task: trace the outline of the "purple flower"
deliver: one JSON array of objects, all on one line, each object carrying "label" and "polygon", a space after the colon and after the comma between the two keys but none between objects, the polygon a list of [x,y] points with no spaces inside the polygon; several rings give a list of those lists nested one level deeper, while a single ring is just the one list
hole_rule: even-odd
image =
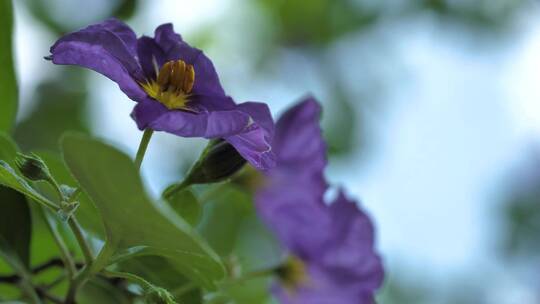
[{"label": "purple flower", "polygon": [[163,131],[185,137],[223,138],[233,145],[243,157],[256,167],[263,170],[273,167],[275,160],[270,144],[272,140],[274,125],[268,107],[264,103],[249,102],[237,105],[224,91],[211,61],[201,50],[192,47],[182,40],[181,36],[175,33],[171,24],[164,24],[156,28],[154,38],[145,36],[137,38],[134,32],[127,25],[116,19],[111,19],[63,36],[50,48],[52,63],[64,65],[76,65],[88,68],[104,75],[115,82],[126,95],[137,103],[131,115],[141,130],[149,128],[158,131]]},{"label": "purple flower", "polygon": [[277,160],[277,166],[268,172],[266,185],[259,189],[256,198],[257,210],[264,221],[276,235],[288,252],[290,258],[276,270],[281,280],[271,290],[282,303],[291,304],[366,304],[374,302],[374,293],[381,286],[384,275],[381,260],[374,248],[374,228],[368,216],[358,208],[356,202],[347,199],[342,190],[332,204],[326,204],[323,197],[328,187],[324,179],[323,172],[326,162],[326,148],[319,125],[320,107],[314,99],[308,98],[286,112],[277,123],[273,147]]}]

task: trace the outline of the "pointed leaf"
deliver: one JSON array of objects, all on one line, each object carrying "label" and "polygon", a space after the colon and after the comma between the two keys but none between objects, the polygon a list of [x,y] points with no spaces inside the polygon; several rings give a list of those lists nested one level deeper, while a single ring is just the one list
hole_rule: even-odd
[{"label": "pointed leaf", "polygon": [[192,227],[167,206],[152,201],[146,193],[136,168],[130,158],[116,149],[97,140],[80,135],[71,134],[64,137],[62,141],[62,147],[66,164],[74,176],[93,201],[100,212],[104,222],[107,235],[108,250],[113,250],[116,255],[126,258],[135,255],[156,255],[165,257],[172,262],[174,266],[191,279],[207,288],[214,288],[214,282],[221,279],[224,275],[224,269],[218,256],[197,234]]}]

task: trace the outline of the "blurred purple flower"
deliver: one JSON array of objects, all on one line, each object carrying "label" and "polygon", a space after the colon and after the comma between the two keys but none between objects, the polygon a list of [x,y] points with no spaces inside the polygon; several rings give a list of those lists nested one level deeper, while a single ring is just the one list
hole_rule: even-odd
[{"label": "blurred purple flower", "polygon": [[131,115],[141,130],[148,128],[158,131],[163,131],[185,137],[223,138],[233,145],[243,157],[256,167],[263,170],[273,167],[275,161],[270,144],[272,140],[274,127],[272,117],[266,104],[251,102],[236,105],[232,99],[225,94],[213,65],[209,58],[200,50],[192,47],[182,40],[181,36],[175,33],[171,24],[164,24],[156,28],[154,38],[144,36],[137,39],[136,34],[124,23],[115,19],[110,19],[63,36],[50,48],[52,63],[64,65],[76,65],[88,68],[104,75],[115,82],[126,95],[137,103]]},{"label": "blurred purple flower", "polygon": [[374,229],[371,221],[365,213],[360,210],[355,202],[347,199],[342,190],[332,204],[325,204],[323,196],[328,187],[324,179],[323,172],[326,162],[326,146],[322,138],[319,122],[321,108],[314,99],[308,98],[287,111],[277,123],[273,146],[277,160],[277,166],[268,172],[266,185],[258,191],[256,201],[259,214],[287,249],[290,257],[277,271],[281,279],[272,291],[283,304],[349,304],[353,303],[366,304],[374,302],[374,293],[382,284],[384,273],[381,260],[374,248]]}]

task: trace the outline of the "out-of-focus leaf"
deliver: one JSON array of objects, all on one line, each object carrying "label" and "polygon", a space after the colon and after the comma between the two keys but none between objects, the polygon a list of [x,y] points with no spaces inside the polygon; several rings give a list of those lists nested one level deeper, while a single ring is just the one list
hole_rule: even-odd
[{"label": "out-of-focus leaf", "polygon": [[77,296],[77,303],[84,304],[129,304],[133,303],[130,297],[126,292],[119,288],[116,288],[106,281],[102,279],[98,278],[94,278],[84,285],[78,293]]},{"label": "out-of-focus leaf", "polygon": [[190,224],[194,226],[198,223],[202,213],[202,208],[194,194],[189,190],[187,189],[176,193],[168,200],[171,207],[183,218]]},{"label": "out-of-focus leaf", "polygon": [[[29,251],[31,235],[31,217],[29,208],[26,200],[23,195],[7,187],[0,186],[0,245],[0,250],[8,250],[14,252],[22,264],[27,268],[29,267]],[[4,159],[7,162],[13,164],[16,154],[17,149],[14,143],[5,135],[0,134],[0,159]],[[4,248],[6,245],[9,249]]]},{"label": "out-of-focus leaf", "polygon": [[[11,189],[0,186],[0,238],[4,242],[0,241],[4,246],[8,246],[15,252],[22,263],[27,267],[29,267],[29,261],[30,251],[29,253],[31,234],[31,217],[29,208],[25,198],[23,195]],[[3,246],[0,246],[1,251]]]},{"label": "out-of-focus leaf", "polygon": [[1,14],[0,23],[0,68],[0,99],[0,131],[9,132],[13,126],[16,116],[18,104],[18,100],[17,85],[14,67],[12,37],[13,39],[13,15],[12,0],[0,0],[0,10]]},{"label": "out-of-focus leaf", "polygon": [[11,166],[14,166],[15,162],[15,158],[17,154],[17,149],[18,151],[16,144],[4,133],[0,132],[0,160],[2,160]]},{"label": "out-of-focus leaf", "polygon": [[288,45],[313,46],[322,46],[332,42],[346,34],[360,29],[375,22],[378,15],[374,12],[370,10],[366,10],[357,3],[355,4],[351,1],[319,0],[297,0],[293,1],[283,0],[259,0],[258,2],[262,10],[272,18],[273,23],[273,27],[277,32],[277,36],[282,43]]},{"label": "out-of-focus leaf", "polygon": [[[197,288],[190,289],[185,292],[180,292],[187,286],[189,286],[190,282],[185,276],[172,266],[170,262],[165,258],[154,256],[143,256],[133,258],[119,264],[119,266],[122,271],[132,273],[141,277],[153,284],[169,290],[178,303],[184,303],[197,304],[202,303],[202,293],[201,289]],[[176,293],[181,293],[181,295],[176,296]]]},{"label": "out-of-focus leaf", "polygon": [[123,19],[127,19],[134,15],[137,9],[138,5],[138,1],[134,0],[123,0],[117,7],[112,14],[114,16]]},{"label": "out-of-focus leaf", "polygon": [[[27,202],[24,196],[10,188],[0,186],[0,255],[18,275],[22,277],[20,285],[24,295],[31,303],[41,303],[34,291],[29,284],[30,277],[29,273],[30,247],[32,224],[30,212]],[[9,166],[9,163],[13,164],[17,149],[16,145],[4,134],[0,134],[0,159],[5,159],[4,164]],[[4,180],[0,177],[0,184]]]},{"label": "out-of-focus leaf", "polygon": [[[97,2],[90,1],[84,5],[84,11],[81,10],[81,5],[78,5],[76,1],[68,1],[50,0],[46,1],[40,0],[26,0],[24,2],[34,17],[42,23],[50,30],[58,34],[62,34],[69,31],[86,26],[90,23],[99,22],[111,16],[122,18],[128,18],[132,16],[137,9],[137,0],[128,0]],[[63,18],[60,16],[69,16]]]},{"label": "out-of-focus leaf", "polygon": [[529,189],[529,191],[521,191],[508,201],[503,210],[503,214],[505,222],[503,237],[504,254],[509,257],[517,257],[534,258],[540,262],[540,257],[536,254],[540,249],[540,240],[537,238],[540,233],[540,191],[538,191],[538,185],[533,189]]},{"label": "out-of-focus leaf", "polygon": [[[58,142],[61,135],[67,130],[83,132],[88,132],[89,127],[86,119],[86,101],[87,95],[83,85],[84,79],[79,70],[62,73],[63,78],[55,79],[42,84],[38,88],[35,95],[37,105],[30,115],[18,124],[15,130],[15,138],[23,150],[58,150]],[[69,86],[66,85],[65,79],[69,79]]]},{"label": "out-of-focus leaf", "polygon": [[328,153],[332,156],[336,156],[345,155],[351,152],[355,146],[357,138],[356,133],[357,116],[355,114],[356,110],[348,101],[345,93],[340,85],[336,85],[333,90],[334,96],[329,107],[325,109],[323,117],[323,124],[324,134],[328,147]]},{"label": "out-of-focus leaf", "polygon": [[203,203],[203,217],[199,226],[198,230],[201,234],[209,243],[215,251],[222,256],[227,256],[234,248],[242,221],[246,216],[253,212],[253,207],[250,195],[239,188],[231,185],[217,185],[218,189],[212,191],[208,196]]},{"label": "out-of-focus leaf", "polygon": [[470,1],[434,0],[420,0],[418,1],[410,1],[410,7],[404,11],[413,12],[419,12],[430,11],[438,14],[441,20],[453,22],[468,26],[474,29],[482,29],[491,31],[498,30],[503,28],[518,15],[522,8],[526,7],[527,1],[513,0],[494,2],[488,0]]},{"label": "out-of-focus leaf", "polygon": [[149,199],[133,162],[129,157],[110,146],[85,136],[71,134],[64,137],[62,141],[62,147],[66,164],[81,186],[88,194],[100,212],[104,222],[107,236],[106,249],[124,258],[128,258],[137,255],[151,255],[162,256],[168,259],[174,267],[195,282],[210,289],[215,287],[215,282],[224,276],[224,268],[218,256],[197,234],[194,229],[166,205],[158,204]]}]

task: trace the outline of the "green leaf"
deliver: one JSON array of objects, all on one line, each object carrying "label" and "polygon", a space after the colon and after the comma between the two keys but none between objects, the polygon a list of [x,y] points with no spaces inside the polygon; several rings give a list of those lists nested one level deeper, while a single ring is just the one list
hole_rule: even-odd
[{"label": "green leaf", "polygon": [[251,196],[246,192],[235,186],[222,184],[217,186],[207,197],[204,203],[204,214],[198,229],[215,251],[222,256],[227,256],[234,248],[243,219],[253,212],[253,205],[251,201]]},{"label": "green leaf", "polygon": [[194,230],[191,226],[166,205],[158,204],[150,199],[146,193],[136,168],[130,158],[112,147],[94,139],[74,134],[64,136],[61,144],[67,166],[99,210],[104,222],[107,236],[106,249],[114,253],[117,258],[128,258],[138,255],[155,255],[167,258],[179,270],[189,278],[199,284],[211,289],[215,287],[215,281],[222,279],[224,275],[224,268],[219,258]]},{"label": "green leaf", "polygon": [[2,109],[0,112],[0,131],[9,132],[13,126],[15,121],[18,106],[17,85],[14,67],[13,52],[13,10],[11,0],[0,0],[0,12],[2,12],[2,18],[0,18],[0,66],[2,67],[0,70],[0,108]]},{"label": "green leaf", "polygon": [[175,193],[172,197],[168,199],[170,206],[183,218],[190,224],[193,226],[197,224],[199,221],[202,213],[202,209],[200,204],[195,196],[191,191],[186,189],[182,191]]},{"label": "green leaf", "polygon": [[[4,240],[0,242],[0,250],[5,251],[13,251],[22,264],[27,268],[29,267],[29,258],[30,254],[29,250],[31,237],[31,219],[30,210],[24,196],[14,190],[0,186],[0,239]],[[8,245],[9,249],[3,247]]]},{"label": "green leaf", "polygon": [[[24,196],[13,190],[6,187],[0,186],[0,238],[3,245],[0,250],[8,251],[12,251],[27,269],[29,265],[29,250],[31,235],[31,217],[29,208],[26,200]],[[6,136],[0,133],[0,159],[5,159],[13,163],[17,150],[16,145]],[[9,249],[3,247],[8,245]]]},{"label": "green leaf", "polygon": [[102,304],[128,304],[132,303],[128,294],[120,289],[116,288],[106,281],[102,279],[98,278],[94,278],[84,285],[78,293],[77,298],[77,303],[84,304],[93,304],[97,303]]}]

